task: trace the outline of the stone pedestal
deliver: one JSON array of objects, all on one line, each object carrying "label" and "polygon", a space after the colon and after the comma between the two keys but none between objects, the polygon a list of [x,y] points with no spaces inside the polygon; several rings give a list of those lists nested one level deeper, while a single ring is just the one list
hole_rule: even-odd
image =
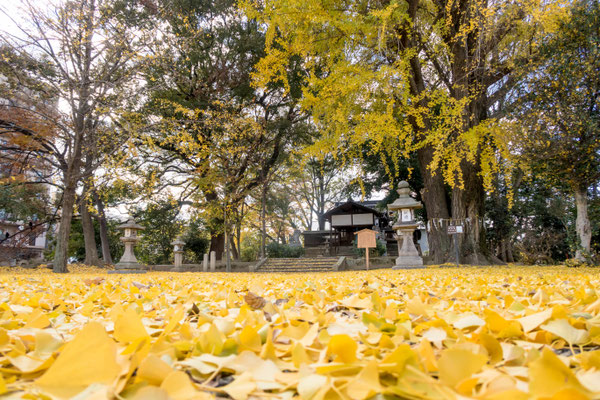
[{"label": "stone pedestal", "polygon": [[[398,251],[399,255],[396,259],[396,263],[393,269],[404,269],[423,268],[423,260],[415,246],[413,240],[413,229],[411,226],[410,229],[403,230],[398,230]],[[402,244],[399,243],[401,239]]]},{"label": "stone pedestal", "polygon": [[116,265],[117,268],[121,270],[143,270],[142,266],[139,263],[135,256],[133,248],[139,239],[136,237],[123,237],[119,239],[125,244],[125,250],[123,255],[120,260]]},{"label": "stone pedestal", "polygon": [[184,247],[185,243],[179,235],[171,244],[174,246],[173,252],[174,256],[174,266],[173,271],[178,272],[183,272],[183,261]]},{"label": "stone pedestal", "polygon": [[182,268],[183,260],[183,251],[174,251],[174,271],[178,271],[179,272],[183,271],[183,266]]},{"label": "stone pedestal", "polygon": [[210,254],[206,253],[203,256],[203,261],[202,268],[203,272],[207,272],[208,271],[209,255]]}]

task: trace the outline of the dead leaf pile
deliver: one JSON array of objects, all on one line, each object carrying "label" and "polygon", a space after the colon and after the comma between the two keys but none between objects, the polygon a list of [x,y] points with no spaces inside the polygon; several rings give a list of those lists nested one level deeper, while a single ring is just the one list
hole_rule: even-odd
[{"label": "dead leaf pile", "polygon": [[12,272],[0,269],[0,394],[3,398],[106,399],[195,399],[229,397],[238,400],[250,398],[361,399],[383,394],[390,398],[429,399],[600,399],[600,270],[563,268],[475,267],[460,269],[393,270],[315,274],[218,274],[153,272],[143,275],[110,275],[97,272],[55,276],[45,269]]}]

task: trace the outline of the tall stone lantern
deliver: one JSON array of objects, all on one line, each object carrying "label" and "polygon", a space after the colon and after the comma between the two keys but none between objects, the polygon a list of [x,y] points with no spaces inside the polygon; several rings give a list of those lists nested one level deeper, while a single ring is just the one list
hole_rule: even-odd
[{"label": "tall stone lantern", "polygon": [[144,227],[136,223],[134,219],[130,218],[127,222],[118,226],[119,229],[123,230],[123,236],[119,239],[125,244],[125,250],[121,260],[115,265],[121,270],[133,272],[144,272],[141,266],[136,258],[133,250],[135,245],[140,239],[137,232],[145,229]]},{"label": "tall stone lantern", "polygon": [[398,186],[398,191],[399,197],[393,203],[388,205],[388,210],[392,212],[397,212],[397,219],[392,227],[396,232],[396,236],[398,243],[398,251],[399,255],[396,259],[394,269],[423,268],[423,259],[419,254],[413,242],[413,232],[419,226],[415,219],[415,210],[422,208],[422,204],[410,197],[410,189],[409,184],[405,181],[401,181]]},{"label": "tall stone lantern", "polygon": [[178,237],[171,243],[174,247],[173,249],[174,257],[174,270],[177,271],[182,271],[183,269],[182,265],[183,263],[183,258],[184,248],[185,242],[180,238],[182,237]]}]

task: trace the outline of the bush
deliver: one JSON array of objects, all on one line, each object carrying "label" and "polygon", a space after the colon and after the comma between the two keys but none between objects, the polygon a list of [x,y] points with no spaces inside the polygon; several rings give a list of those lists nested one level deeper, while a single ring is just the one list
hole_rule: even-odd
[{"label": "bush", "polygon": [[574,258],[570,258],[565,261],[565,266],[573,268],[576,267],[591,267],[592,265],[591,263]]},{"label": "bush", "polygon": [[190,224],[183,237],[185,243],[184,247],[185,253],[185,261],[193,263],[199,263],[203,262],[204,254],[208,252],[210,245],[210,239],[207,237],[198,221],[195,221]]},{"label": "bush", "polygon": [[259,249],[255,247],[242,247],[240,258],[241,258],[241,261],[249,262],[253,261],[257,261],[257,260],[259,256]]},{"label": "bush", "polygon": [[260,249],[261,239],[260,235],[254,234],[243,235],[240,245],[241,249],[240,253],[240,257],[241,261],[249,262],[258,260],[260,253]]},{"label": "bush", "polygon": [[275,258],[298,258],[304,255],[304,248],[300,246],[292,246],[285,244],[281,244],[276,242],[272,242],[267,245],[266,249],[268,257]]}]

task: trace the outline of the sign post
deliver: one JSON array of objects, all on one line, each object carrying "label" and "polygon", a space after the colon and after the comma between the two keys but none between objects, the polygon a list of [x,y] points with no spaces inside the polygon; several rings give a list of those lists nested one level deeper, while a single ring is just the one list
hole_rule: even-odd
[{"label": "sign post", "polygon": [[459,251],[458,247],[457,234],[462,233],[463,233],[463,229],[462,225],[451,225],[447,227],[447,233],[453,236],[454,245],[455,251],[455,258],[456,266],[459,267]]},{"label": "sign post", "polygon": [[354,234],[358,236],[357,244],[357,248],[364,248],[366,256],[366,270],[369,270],[369,249],[376,247],[376,231],[369,229],[364,229]]}]

